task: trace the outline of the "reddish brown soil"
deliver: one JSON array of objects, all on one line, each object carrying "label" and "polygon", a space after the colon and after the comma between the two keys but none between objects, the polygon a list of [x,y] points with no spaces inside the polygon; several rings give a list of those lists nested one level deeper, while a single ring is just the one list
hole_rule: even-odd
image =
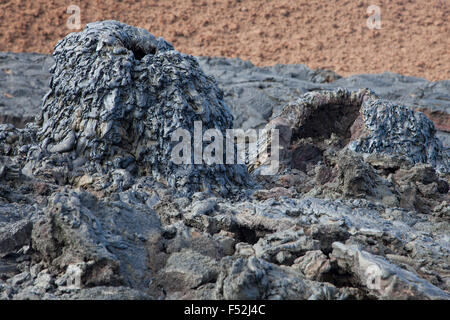
[{"label": "reddish brown soil", "polygon": [[[236,57],[252,61],[255,65],[270,65],[278,63],[303,63],[312,68],[324,68],[331,69],[345,76],[361,73],[380,73],[386,71],[422,77],[432,80],[450,79],[450,0],[370,0],[364,1],[320,0],[214,0],[160,0],[136,1],[16,0],[0,0],[0,51],[51,53],[56,41],[72,31],[65,26],[70,15],[66,11],[70,4],[78,5],[81,10],[82,28],[86,22],[108,19],[114,19],[143,28],[172,42],[179,51],[197,55]],[[381,29],[370,30],[366,25],[368,5],[379,5],[381,9]]]}]

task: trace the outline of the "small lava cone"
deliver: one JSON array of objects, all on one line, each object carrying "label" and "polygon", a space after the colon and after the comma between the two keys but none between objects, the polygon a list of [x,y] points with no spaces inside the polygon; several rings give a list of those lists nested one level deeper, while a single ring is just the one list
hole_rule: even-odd
[{"label": "small lava cone", "polygon": [[31,176],[52,176],[52,167],[67,167],[67,175],[61,178],[62,183],[77,185],[95,183],[95,175],[111,174],[130,181],[132,176],[152,176],[157,181],[169,186],[192,191],[215,189],[226,193],[232,186],[244,184],[247,178],[247,171],[244,165],[207,165],[190,163],[176,164],[172,161],[172,150],[179,141],[173,141],[173,134],[178,128],[194,137],[194,121],[200,121],[203,130],[216,129],[225,135],[225,130],[232,127],[233,117],[223,100],[223,94],[213,78],[206,76],[200,68],[195,58],[175,51],[171,44],[160,38],[156,38],[145,30],[114,21],[90,23],[82,32],[72,33],[57,43],[53,54],[56,64],[51,68],[52,76],[50,90],[44,98],[41,114],[35,119],[38,127],[37,138],[39,146],[30,155],[27,169]]}]

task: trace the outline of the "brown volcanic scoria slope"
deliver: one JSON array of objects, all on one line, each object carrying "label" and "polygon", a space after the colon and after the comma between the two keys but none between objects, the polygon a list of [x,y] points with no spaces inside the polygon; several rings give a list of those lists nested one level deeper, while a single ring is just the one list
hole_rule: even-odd
[{"label": "brown volcanic scoria slope", "polygon": [[[66,12],[69,5],[76,5],[80,7],[81,29],[88,22],[109,19],[113,19],[144,28],[154,34],[172,42],[179,51],[196,55],[236,57],[251,61],[257,65],[272,65],[278,63],[302,63],[311,68],[325,68],[334,70],[344,76],[362,73],[380,73],[386,71],[422,77],[432,81],[450,78],[450,6],[448,0],[388,0],[353,1],[331,0],[279,0],[275,1],[237,0],[198,1],[194,0],[103,1],[9,0],[0,0],[0,51],[51,53],[57,41],[73,30],[68,29],[66,23],[71,14]],[[369,16],[366,9],[371,5],[378,5],[381,10],[381,29],[368,29],[366,22]]]}]

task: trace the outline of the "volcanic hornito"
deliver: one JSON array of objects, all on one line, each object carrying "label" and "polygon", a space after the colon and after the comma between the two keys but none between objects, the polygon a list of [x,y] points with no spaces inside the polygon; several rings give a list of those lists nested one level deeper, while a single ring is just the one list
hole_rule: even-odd
[{"label": "volcanic hornito", "polygon": [[[266,125],[266,130],[277,129],[281,132],[280,142],[281,170],[285,167],[299,169],[305,171],[308,163],[315,164],[323,160],[323,152],[333,144],[337,144],[336,152],[344,147],[361,154],[372,154],[376,153],[399,157],[412,164],[424,163],[431,165],[439,172],[446,173],[450,171],[448,156],[441,142],[436,136],[436,130],[433,123],[422,113],[377,97],[374,92],[369,89],[354,91],[339,88],[335,90],[327,90],[308,93],[285,105],[279,114]],[[265,162],[261,158],[262,162],[255,161],[250,167],[250,171],[257,171]],[[271,139],[263,139],[258,142],[261,149],[266,149]],[[334,141],[326,141],[328,138]]]},{"label": "volcanic hornito", "polygon": [[25,171],[34,176],[47,176],[49,167],[61,167],[60,172],[68,172],[59,178],[74,185],[95,183],[95,176],[109,174],[122,181],[130,180],[130,176],[151,176],[161,183],[189,191],[216,189],[222,193],[227,192],[234,186],[245,184],[247,179],[247,168],[243,165],[175,165],[171,160],[171,153],[174,143],[171,139],[172,133],[179,128],[193,132],[193,121],[201,121],[204,130],[213,128],[223,132],[232,126],[233,117],[223,100],[223,94],[213,78],[206,76],[200,68],[195,58],[175,51],[170,43],[155,37],[143,29],[132,27],[116,21],[104,21],[90,24],[82,32],[69,34],[56,45],[53,55],[55,63],[51,70],[52,74],[49,91],[43,100],[42,113],[35,119],[38,126],[37,138],[39,145],[30,155],[30,161]]}]

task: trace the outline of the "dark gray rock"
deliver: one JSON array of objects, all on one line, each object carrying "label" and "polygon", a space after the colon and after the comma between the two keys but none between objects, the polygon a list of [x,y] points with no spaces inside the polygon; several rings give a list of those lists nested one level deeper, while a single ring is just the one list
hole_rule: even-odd
[{"label": "dark gray rock", "polygon": [[[98,286],[100,287],[89,288],[72,292],[64,293],[54,298],[61,300],[151,300],[154,298],[140,291],[126,287],[114,287]],[[52,296],[47,298],[52,299]]]},{"label": "dark gray rock", "polygon": [[33,225],[31,221],[27,220],[20,220],[20,221],[10,224],[0,228],[0,256],[13,252],[23,246],[30,244],[32,227]]},{"label": "dark gray rock", "polygon": [[88,193],[71,191],[64,193],[56,193],[50,197],[48,206],[45,210],[46,216],[34,225],[32,237],[32,245],[37,254],[36,259],[43,261],[56,272],[66,274],[65,279],[61,284],[68,281],[72,284],[82,288],[87,286],[102,285],[116,285],[125,284],[141,288],[146,286],[150,280],[151,272],[148,268],[147,248],[145,243],[145,239],[161,232],[159,222],[153,211],[140,203],[133,197],[123,201],[99,201]]},{"label": "dark gray rock", "polygon": [[302,256],[295,260],[294,263],[293,268],[298,269],[307,279],[314,280],[322,280],[324,275],[331,271],[331,264],[329,258],[320,250],[312,250],[307,252]]},{"label": "dark gray rock", "polygon": [[[450,169],[448,154],[440,141],[436,136],[436,131],[432,122],[422,113],[377,97],[373,92],[367,89],[356,91],[350,91],[340,88],[336,90],[310,92],[287,104],[283,108],[266,126],[266,130],[278,129],[281,135],[280,141],[281,147],[281,171],[285,167],[305,171],[308,163],[314,165],[321,161],[327,155],[335,153],[346,146],[353,151],[365,154],[386,154],[404,158],[412,164],[421,163],[428,163],[435,167],[438,172],[447,173]],[[252,159],[259,159],[250,166],[256,172],[268,164],[271,158],[260,159],[256,153]],[[259,151],[267,149],[272,140],[264,137],[259,142]],[[370,175],[370,170],[363,166],[361,174]],[[309,150],[304,147],[310,145]]]},{"label": "dark gray rock", "polygon": [[198,59],[201,67],[207,74],[215,77],[224,91],[224,98],[226,102],[230,107],[232,112],[235,117],[235,126],[243,129],[262,127],[270,118],[275,113],[280,110],[281,106],[286,103],[304,93],[322,88],[319,82],[318,76],[318,72],[311,70],[303,65],[277,65],[273,67],[257,67],[249,62],[238,59],[234,59],[199,57]]},{"label": "dark gray rock", "polygon": [[[284,104],[307,92],[342,87],[351,90],[358,90],[364,88],[370,88],[381,98],[387,99],[412,108],[427,110],[431,112],[442,112],[444,116],[450,114],[450,104],[448,96],[450,80],[430,82],[422,78],[410,77],[392,73],[356,75],[341,79],[338,75],[330,75],[320,70],[312,70],[303,65],[277,65],[269,67],[256,67],[250,62],[237,59],[197,57],[200,66],[206,74],[214,77],[224,92],[224,99],[234,115],[234,121],[235,127],[244,128],[252,128],[263,127],[272,116],[280,111]],[[20,83],[25,83],[17,93],[10,98],[0,95],[0,113],[4,118],[1,122],[11,122],[20,126],[32,120],[39,111],[42,99],[47,91],[47,84],[50,80],[50,74],[49,69],[52,63],[52,57],[45,55],[21,53],[22,54],[0,53],[0,70],[12,70],[0,81],[0,88],[4,88],[5,93],[13,90]],[[23,71],[33,70],[33,74],[23,77]],[[21,106],[22,110],[18,111],[17,106]],[[449,146],[445,139],[444,144]]]},{"label": "dark gray rock", "polygon": [[286,230],[275,233],[269,234],[263,238],[260,238],[257,243],[253,247],[255,252],[255,256],[273,263],[291,265],[296,258],[305,254],[306,252],[319,249],[320,244],[319,241],[312,239],[304,234],[303,229],[298,230]]},{"label": "dark gray rock", "polygon": [[[236,126],[246,128],[262,127],[270,118],[281,110],[282,106],[300,95],[311,91],[335,89],[339,87],[354,91],[369,87],[377,96],[414,109],[425,111],[429,114],[436,114],[433,119],[441,123],[442,130],[447,130],[448,121],[441,118],[449,119],[450,107],[449,90],[450,80],[430,82],[422,78],[405,76],[388,72],[380,74],[363,74],[342,78],[336,75],[326,76],[327,72],[319,70],[312,70],[303,65],[278,65],[262,68],[254,66],[249,62],[237,59],[198,57],[202,69],[208,74],[213,75],[224,90],[226,103],[230,106],[235,117]],[[444,145],[449,146],[445,138]]]},{"label": "dark gray rock", "polygon": [[152,175],[155,180],[190,192],[214,189],[222,193],[233,187],[245,184],[248,179],[244,165],[198,165],[194,160],[195,151],[191,151],[188,164],[175,164],[173,158],[174,146],[179,142],[173,140],[176,130],[182,130],[194,137],[193,122],[198,121],[202,126],[200,134],[211,128],[219,130],[224,137],[225,130],[232,128],[232,116],[214,79],[206,76],[199,67],[195,58],[175,51],[172,46],[161,38],[157,39],[145,30],[128,26],[115,20],[88,24],[84,31],[70,34],[56,45],[53,55],[55,63],[51,70],[50,90],[44,98],[41,114],[36,118],[38,149],[29,154],[27,172],[35,176],[43,175],[41,162],[50,159],[65,166],[74,167],[74,174],[66,178],[76,185],[84,175],[101,174],[115,170],[120,179],[130,180],[129,175]]},{"label": "dark gray rock", "polygon": [[450,98],[449,93],[450,87],[450,80],[443,80],[434,82],[430,82],[425,79],[416,77],[405,76],[388,72],[380,74],[372,74],[356,75],[334,81],[333,85],[344,87],[350,90],[357,90],[361,88],[369,88],[374,91],[376,95],[384,99],[393,101],[400,104],[403,104],[414,109],[419,108],[423,108],[432,111],[441,111],[446,113],[450,113]]},{"label": "dark gray rock", "polygon": [[386,153],[404,156],[413,163],[428,163],[434,166],[438,171],[446,173],[450,170],[448,155],[445,151],[441,142],[436,136],[436,130],[434,125],[422,112],[415,112],[407,107],[395,104],[385,100],[370,99],[365,101],[360,112],[364,123],[365,132],[360,133],[360,137],[356,141],[352,141],[349,146],[350,149],[358,152],[369,153]]},{"label": "dark gray rock", "polygon": [[402,269],[378,256],[374,256],[369,253],[360,250],[355,246],[348,246],[337,242],[333,244],[332,259],[335,259],[343,272],[349,272],[354,275],[360,285],[366,288],[375,296],[382,299],[400,299],[404,300],[414,298],[414,299],[435,300],[446,300],[450,299],[450,295],[420,278],[412,272]]},{"label": "dark gray rock", "polygon": [[169,279],[172,279],[172,282],[179,282],[176,284],[182,288],[197,288],[203,284],[216,281],[218,274],[217,262],[213,259],[191,250],[184,250],[179,252],[174,253],[168,258],[167,263],[163,271],[162,277]]},{"label": "dark gray rock", "polygon": [[27,122],[32,122],[34,118],[41,106],[43,98],[47,90],[49,84],[50,76],[49,70],[54,61],[52,57],[47,55],[32,53],[20,53],[0,52],[0,123],[11,123],[20,128],[23,128]]},{"label": "dark gray rock", "polygon": [[240,258],[235,260],[227,259],[223,264],[222,271],[216,284],[215,293],[217,299],[221,299],[234,300],[238,299],[255,300],[265,299],[274,300],[289,300],[328,299],[337,300],[345,297],[336,287],[330,284],[311,281],[304,279],[300,274],[289,268],[283,268],[253,256],[248,259]]}]

